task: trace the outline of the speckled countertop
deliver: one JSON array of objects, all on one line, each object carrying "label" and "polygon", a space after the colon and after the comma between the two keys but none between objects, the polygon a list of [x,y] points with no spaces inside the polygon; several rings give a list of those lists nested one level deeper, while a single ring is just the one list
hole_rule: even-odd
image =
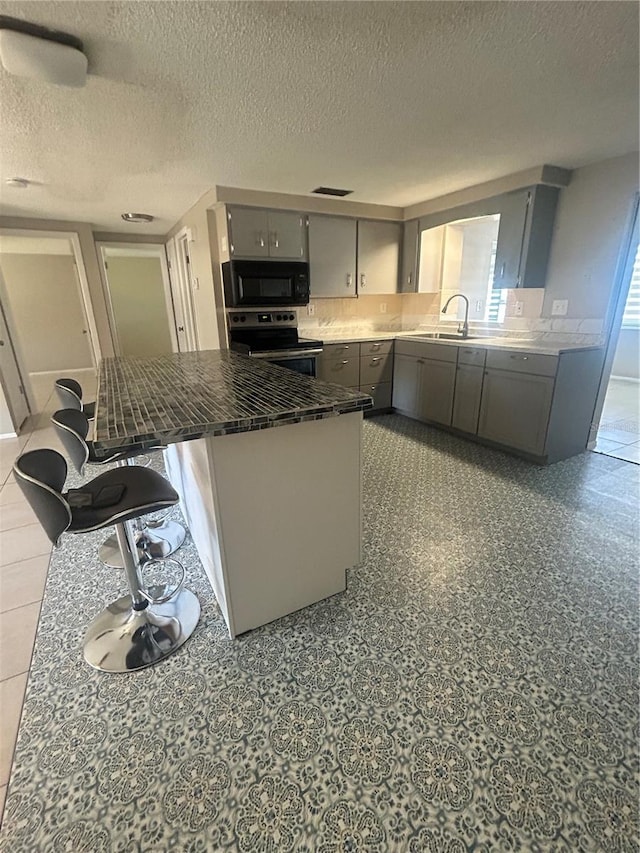
[{"label": "speckled countertop", "polygon": [[[339,343],[354,343],[368,341],[402,339],[433,343],[448,346],[463,346],[493,349],[526,351],[537,354],[559,355],[564,352],[600,349],[600,345],[566,342],[554,342],[516,338],[481,336],[452,340],[427,337],[426,333],[418,330],[410,331],[395,331],[351,334],[353,333],[316,329],[313,333],[326,344]],[[307,329],[304,334],[310,334]]]},{"label": "speckled countertop", "polygon": [[208,435],[222,435],[268,428],[324,418],[371,408],[372,398],[359,392],[315,380],[281,367],[232,352],[211,350],[147,358],[108,358],[101,361],[99,373],[96,416],[94,428],[94,446],[97,454],[118,447],[139,444],[149,447],[154,444],[166,444]]}]

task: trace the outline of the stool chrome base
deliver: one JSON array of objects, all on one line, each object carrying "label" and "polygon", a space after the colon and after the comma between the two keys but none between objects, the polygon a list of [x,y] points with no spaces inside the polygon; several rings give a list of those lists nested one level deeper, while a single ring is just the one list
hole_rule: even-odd
[{"label": "stool chrome base", "polygon": [[[183,543],[186,536],[185,528],[181,524],[171,521],[163,521],[152,529],[145,527],[142,533],[137,536],[137,545],[139,563],[152,559],[163,559],[174,553]],[[98,552],[99,559],[105,565],[111,568],[124,569],[124,562],[116,535],[112,534],[101,545]]]},{"label": "stool chrome base", "polygon": [[96,669],[107,672],[129,672],[150,666],[166,658],[183,645],[193,632],[198,622],[200,614],[200,604],[195,594],[182,588],[170,601],[157,605],[150,605],[139,611],[133,610],[131,596],[127,595],[112,603],[91,622],[85,636],[84,655],[86,662]]}]

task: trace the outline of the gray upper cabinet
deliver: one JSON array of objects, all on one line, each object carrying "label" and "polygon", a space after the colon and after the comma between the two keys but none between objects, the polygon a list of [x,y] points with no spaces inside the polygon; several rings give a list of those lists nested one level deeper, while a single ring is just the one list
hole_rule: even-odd
[{"label": "gray upper cabinet", "polygon": [[269,257],[269,235],[267,211],[262,209],[236,208],[229,208],[227,213],[229,226],[229,244],[231,257],[249,258],[258,257]]},{"label": "gray upper cabinet", "polygon": [[418,262],[419,246],[419,220],[413,220],[404,223],[403,232],[402,255],[402,266],[399,290],[401,292],[415,292],[417,288]]},{"label": "gray upper cabinet", "polygon": [[321,297],[356,297],[356,260],[357,226],[356,220],[343,217],[324,216],[311,214],[309,218],[309,252],[310,274],[310,293],[312,298]]},{"label": "gray upper cabinet", "polygon": [[365,220],[358,220],[358,247],[357,251],[358,289],[359,295],[378,294],[389,294],[398,292],[398,285],[400,261],[400,253],[402,242],[402,223]]},{"label": "gray upper cabinet", "polygon": [[269,258],[288,260],[303,260],[307,253],[306,216],[296,212],[268,210],[256,208],[229,207],[228,212],[230,255],[235,258]]},{"label": "gray upper cabinet", "polygon": [[500,222],[494,271],[494,288],[545,287],[559,188],[543,185],[538,185],[526,189],[506,194],[500,198]]}]

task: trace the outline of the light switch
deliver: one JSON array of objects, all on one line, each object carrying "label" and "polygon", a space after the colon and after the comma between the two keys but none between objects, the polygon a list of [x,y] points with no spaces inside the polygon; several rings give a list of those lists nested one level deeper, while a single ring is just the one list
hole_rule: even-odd
[{"label": "light switch", "polygon": [[315,313],[315,306],[314,304],[310,302],[307,306],[307,312],[308,316],[313,316]]},{"label": "light switch", "polygon": [[551,312],[553,316],[563,316],[567,314],[568,310],[568,300],[564,299],[565,300],[553,300]]}]

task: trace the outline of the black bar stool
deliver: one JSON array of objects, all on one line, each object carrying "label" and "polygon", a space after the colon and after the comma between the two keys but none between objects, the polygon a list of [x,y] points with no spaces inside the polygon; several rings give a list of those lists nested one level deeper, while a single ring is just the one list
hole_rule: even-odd
[{"label": "black bar stool", "polygon": [[16,480],[52,543],[57,547],[63,532],[84,533],[115,525],[117,538],[122,552],[129,593],[112,603],[90,622],[84,641],[84,658],[92,666],[106,672],[127,672],[149,666],[163,660],[181,646],[193,632],[199,620],[200,604],[195,594],[184,588],[184,570],[179,563],[182,579],[171,589],[163,584],[144,590],[131,521],[143,515],[175,505],[180,499],[167,480],[153,470],[136,466],[121,467],[105,472],[78,489],[62,493],[67,473],[67,465],[63,456],[51,448],[25,452],[16,460],[13,469]]},{"label": "black bar stool", "polygon": [[[148,448],[144,449],[139,446],[132,446],[124,451],[116,451],[105,457],[96,457],[92,441],[88,440],[89,422],[84,412],[72,408],[56,411],[50,419],[77,472],[83,477],[86,463],[101,464],[112,462],[123,464],[134,464],[134,457],[139,457],[148,450],[154,450],[158,448]],[[157,521],[139,522],[135,528],[135,533],[140,560],[155,559],[164,559],[172,554],[183,544],[186,534],[185,528],[180,524],[172,520],[161,519]],[[123,568],[121,551],[116,536],[112,535],[108,537],[99,549],[99,559],[106,565],[113,568]]]},{"label": "black bar stool", "polygon": [[83,412],[89,420],[95,418],[95,402],[83,404],[82,399],[83,394],[81,385],[76,380],[69,378],[60,378],[55,381],[54,385],[60,401],[61,405],[64,409],[75,409]]}]

